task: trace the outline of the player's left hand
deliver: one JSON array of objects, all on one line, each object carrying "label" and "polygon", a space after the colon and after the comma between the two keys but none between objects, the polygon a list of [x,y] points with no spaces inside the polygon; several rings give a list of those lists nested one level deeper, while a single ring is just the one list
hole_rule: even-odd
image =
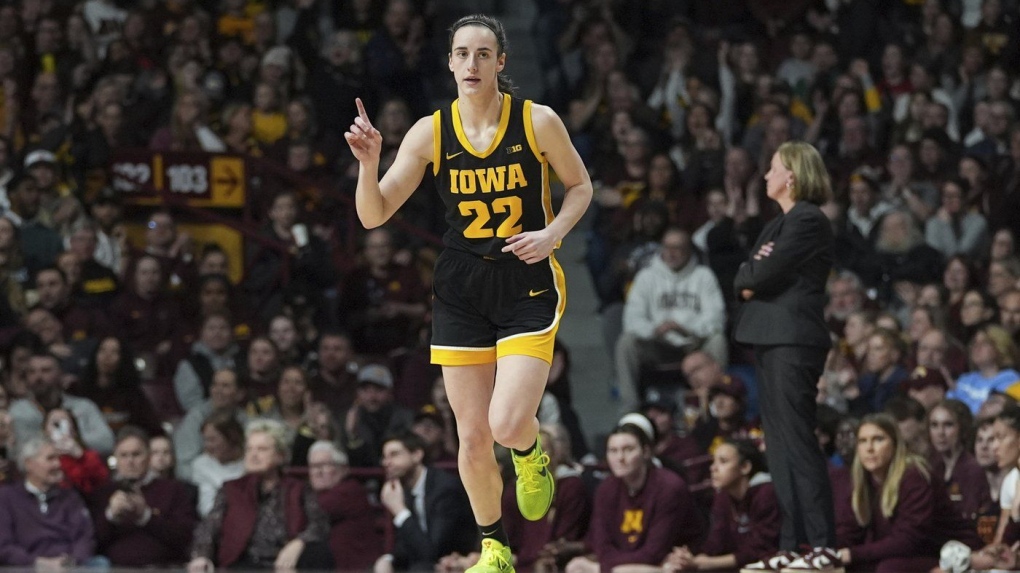
[{"label": "player's left hand", "polygon": [[506,241],[507,245],[503,247],[502,252],[512,252],[521,260],[529,264],[537,263],[549,257],[559,239],[546,229],[537,231],[525,232],[509,237]]}]

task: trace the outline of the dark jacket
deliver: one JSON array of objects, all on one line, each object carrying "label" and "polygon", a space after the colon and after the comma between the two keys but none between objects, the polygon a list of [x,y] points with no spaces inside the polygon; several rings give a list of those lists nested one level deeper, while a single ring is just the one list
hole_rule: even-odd
[{"label": "dark jacket", "polygon": [[381,508],[371,503],[366,488],[354,478],[347,478],[328,490],[318,492],[317,497],[320,505],[329,518],[330,526],[329,546],[339,570],[366,570],[372,566],[378,556],[384,553],[384,533],[378,525],[376,517],[382,514]]},{"label": "dark jacket", "polygon": [[429,467],[425,477],[425,498],[424,502],[427,531],[422,531],[409,490],[405,487],[405,497],[412,516],[404,521],[396,530],[393,554],[396,569],[424,570],[432,571],[439,558],[455,552],[466,554],[474,549],[477,542],[475,524],[465,492],[459,480],[443,470]]},{"label": "dark jacket", "polygon": [[113,481],[100,488],[92,497],[92,510],[99,553],[107,556],[113,565],[128,567],[169,566],[186,562],[189,548],[198,518],[193,496],[184,483],[176,480],[157,478],[141,487],[141,493],[152,510],[151,519],[143,526],[113,523],[106,518],[106,509],[112,496],[119,488]]},{"label": "dark jacket", "polygon": [[787,213],[779,215],[765,226],[750,253],[756,254],[763,244],[772,241],[774,245],[771,255],[756,261],[753,257],[741,265],[734,280],[734,290],[738,300],[743,289],[754,290],[754,296],[745,302],[740,309],[733,337],[739,342],[761,345],[798,345],[828,348],[831,343],[823,314],[827,299],[825,292],[826,282],[833,264],[833,238],[831,226],[827,218],[816,205],[800,200]]}]

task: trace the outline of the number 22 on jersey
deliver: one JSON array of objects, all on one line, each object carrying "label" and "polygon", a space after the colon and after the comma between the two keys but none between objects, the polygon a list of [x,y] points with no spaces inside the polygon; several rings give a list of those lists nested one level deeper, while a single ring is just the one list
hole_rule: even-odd
[{"label": "number 22 on jersey", "polygon": [[479,200],[461,201],[458,206],[460,214],[464,216],[474,216],[474,219],[463,232],[465,237],[471,239],[482,239],[494,237],[507,238],[520,233],[523,229],[522,225],[518,224],[523,212],[521,198],[517,196],[505,196],[493,200],[491,204],[491,211],[497,213],[508,213],[502,223],[494,230],[488,225],[492,217],[488,203]]}]

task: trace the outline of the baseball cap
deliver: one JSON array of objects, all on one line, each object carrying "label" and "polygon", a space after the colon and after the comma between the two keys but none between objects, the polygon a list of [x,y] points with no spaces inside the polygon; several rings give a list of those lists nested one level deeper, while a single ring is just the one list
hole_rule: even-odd
[{"label": "baseball cap", "polygon": [[42,149],[30,152],[25,159],[24,166],[26,169],[40,163],[51,165],[57,165],[57,160],[56,155],[50,151]]},{"label": "baseball cap", "polygon": [[92,204],[118,204],[121,202],[121,198],[117,192],[117,191],[109,187],[103,187],[97,192]]},{"label": "baseball cap", "polygon": [[676,412],[676,402],[667,394],[656,388],[651,388],[645,394],[644,400],[641,406],[641,410],[644,411],[651,408],[655,408],[672,414]]},{"label": "baseball cap", "polygon": [[444,425],[442,417],[435,406],[431,404],[426,404],[417,412],[414,418],[414,423],[425,420],[430,420],[442,427]]},{"label": "baseball cap", "polygon": [[917,366],[911,373],[908,379],[902,383],[901,389],[905,392],[912,390],[920,391],[928,387],[935,386],[941,387],[944,390],[948,390],[948,384],[941,372],[935,369],[927,368],[923,366]]},{"label": "baseball cap", "polygon": [[721,381],[710,388],[709,393],[709,397],[711,398],[719,394],[724,394],[730,396],[739,401],[745,401],[747,397],[747,389],[744,383],[738,378],[727,375]]},{"label": "baseball cap", "polygon": [[393,389],[393,378],[389,369],[383,365],[377,364],[370,364],[359,369],[356,379],[359,385],[369,383],[389,389]]}]

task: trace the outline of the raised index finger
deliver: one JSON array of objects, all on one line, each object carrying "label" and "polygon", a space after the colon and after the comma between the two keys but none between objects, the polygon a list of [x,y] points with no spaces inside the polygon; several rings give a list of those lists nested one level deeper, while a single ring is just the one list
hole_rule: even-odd
[{"label": "raised index finger", "polygon": [[356,104],[359,114],[360,118],[369,125],[371,124],[364,106],[362,101],[360,98],[356,98]]}]

